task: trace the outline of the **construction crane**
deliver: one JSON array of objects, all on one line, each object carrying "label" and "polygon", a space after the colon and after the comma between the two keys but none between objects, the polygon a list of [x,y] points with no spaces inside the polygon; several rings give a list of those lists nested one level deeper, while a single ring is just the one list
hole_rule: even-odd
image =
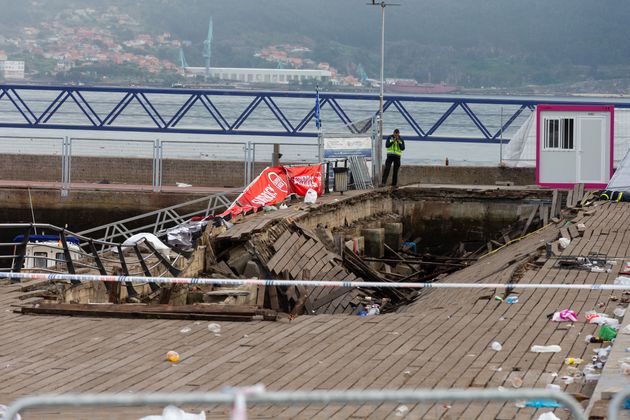
[{"label": "construction crane", "polygon": [[205,60],[205,72],[206,78],[209,77],[211,60],[211,47],[213,32],[213,22],[211,17],[209,22],[207,39],[204,41],[203,56]]},{"label": "construction crane", "polygon": [[183,48],[180,47],[179,53],[180,63],[181,68],[184,69],[189,66],[188,65],[187,60],[186,60]]},{"label": "construction crane", "polygon": [[362,64],[360,62],[357,67],[357,75],[361,83],[364,84],[367,82],[368,78],[368,76]]}]

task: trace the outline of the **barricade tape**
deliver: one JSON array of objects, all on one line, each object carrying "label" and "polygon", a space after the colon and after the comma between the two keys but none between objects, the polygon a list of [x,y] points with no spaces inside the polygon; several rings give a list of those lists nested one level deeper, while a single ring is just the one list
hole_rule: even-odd
[{"label": "barricade tape", "polygon": [[17,280],[29,279],[33,280],[99,282],[178,284],[231,286],[253,285],[264,286],[293,286],[316,287],[367,288],[390,288],[421,289],[425,288],[440,289],[557,289],[582,290],[630,290],[630,284],[550,284],[504,283],[472,283],[386,282],[336,281],[314,280],[287,280],[265,279],[226,279],[204,278],[170,277],[107,276],[100,275],[57,274],[35,273],[24,273],[9,272],[0,274],[0,278],[7,278]]}]

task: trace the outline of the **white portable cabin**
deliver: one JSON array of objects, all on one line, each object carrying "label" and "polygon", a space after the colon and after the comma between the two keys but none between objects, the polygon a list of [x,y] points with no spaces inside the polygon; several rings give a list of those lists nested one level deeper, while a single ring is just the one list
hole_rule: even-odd
[{"label": "white portable cabin", "polygon": [[605,188],[613,173],[614,155],[614,107],[607,105],[538,105],[536,112],[536,181],[539,186],[554,188],[571,188],[576,184],[583,183],[587,189]]}]

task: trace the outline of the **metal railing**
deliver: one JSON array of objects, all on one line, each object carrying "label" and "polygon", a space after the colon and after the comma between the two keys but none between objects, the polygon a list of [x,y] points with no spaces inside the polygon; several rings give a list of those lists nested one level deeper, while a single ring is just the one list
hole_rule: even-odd
[{"label": "metal railing", "polygon": [[195,216],[205,218],[227,208],[242,190],[235,189],[215,194],[139,215],[79,232],[82,236],[98,238],[100,242],[122,242],[134,234],[142,232],[150,232],[160,237],[167,229],[183,223]]},{"label": "metal railing", "polygon": [[[15,224],[0,224],[0,235],[5,236],[20,232],[22,238],[18,241],[0,243],[0,272],[20,273],[25,266],[35,270],[50,273],[68,273],[75,276],[77,271],[92,270],[102,275],[114,275],[150,277],[156,275],[163,276],[169,273],[175,276],[182,271],[176,267],[177,260],[182,256],[178,252],[173,262],[161,255],[148,241],[140,241],[133,245],[124,246],[119,242],[104,241],[87,237],[50,224],[38,224],[17,223]],[[125,282],[129,296],[137,295],[131,283]],[[32,255],[27,254],[29,244],[40,249],[39,255],[34,251]],[[132,248],[135,255],[126,255],[126,250]],[[159,288],[154,282],[150,282],[151,289],[155,290]],[[54,254],[51,258],[48,254],[47,250],[52,250]],[[42,235],[36,237],[37,233],[44,234],[47,239],[42,239]],[[80,280],[70,280],[74,284],[80,284]],[[36,242],[30,240],[37,238]]]},{"label": "metal railing", "polygon": [[[82,130],[206,134],[287,137],[318,137],[314,121],[316,92],[291,92],[207,89],[179,89],[81,86],[45,86],[0,84],[0,99],[7,97],[11,105],[0,127]],[[509,138],[501,138],[518,118],[530,112],[539,104],[596,104],[613,105],[618,108],[630,108],[630,101],[575,98],[569,99],[502,97],[474,97],[447,95],[388,95],[384,97],[384,110],[388,112],[387,132],[399,125],[409,126],[413,134],[405,136],[407,140],[470,142],[499,144],[509,142]],[[319,92],[319,106],[322,120],[329,126],[350,126],[377,113],[379,98],[377,94]],[[440,130],[454,119],[468,124],[473,131],[464,136],[440,135]],[[491,112],[482,108],[488,106],[510,107],[506,114],[499,117],[497,110]],[[262,111],[266,116],[264,127],[249,128],[254,120],[259,119]],[[431,120],[426,120],[428,105],[435,106]],[[79,105],[66,107],[66,102]]]},{"label": "metal railing", "polygon": [[216,405],[233,405],[235,409],[232,414],[232,418],[246,418],[243,410],[247,410],[247,405],[296,405],[319,404],[327,405],[334,404],[367,404],[400,403],[479,402],[496,401],[500,402],[532,400],[556,401],[571,412],[574,419],[581,420],[586,418],[582,408],[574,398],[562,392],[543,389],[500,390],[494,389],[397,390],[306,391],[262,392],[253,387],[249,389],[231,389],[226,392],[218,393],[120,394],[77,394],[32,396],[18,399],[7,407],[4,420],[13,420],[17,414],[26,410],[47,407],[95,407],[163,406],[168,404],[181,405],[195,404]]}]

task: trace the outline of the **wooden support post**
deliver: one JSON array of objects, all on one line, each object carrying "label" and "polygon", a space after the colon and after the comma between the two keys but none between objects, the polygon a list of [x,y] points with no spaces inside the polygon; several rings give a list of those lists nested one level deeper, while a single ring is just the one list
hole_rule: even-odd
[{"label": "wooden support post", "polygon": [[553,218],[557,216],[557,211],[556,213],[558,200],[559,197],[558,190],[554,190],[552,194],[552,202],[550,210],[551,214],[551,218]]},{"label": "wooden support post", "polygon": [[524,236],[527,232],[535,216],[538,211],[538,207],[534,207],[530,213],[530,214],[524,227],[521,233],[521,236]]}]

